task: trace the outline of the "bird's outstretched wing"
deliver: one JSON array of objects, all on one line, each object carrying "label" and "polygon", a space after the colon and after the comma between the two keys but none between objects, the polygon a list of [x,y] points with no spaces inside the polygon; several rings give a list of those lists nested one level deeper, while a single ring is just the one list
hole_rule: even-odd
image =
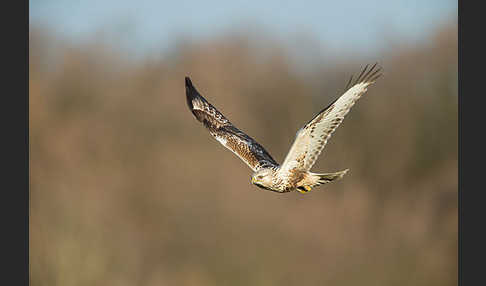
[{"label": "bird's outstretched wing", "polygon": [[185,77],[186,97],[189,108],[198,121],[202,122],[205,127],[209,130],[210,134],[214,137],[224,146],[234,153],[248,165],[251,169],[255,171],[263,167],[274,167],[279,165],[262,146],[249,136],[234,126],[229,120],[204,98],[198,92],[193,85],[189,77]]},{"label": "bird's outstretched wing", "polygon": [[351,88],[348,89],[352,82],[352,76],[346,87],[347,91],[327,107],[320,111],[314,118],[298,131],[294,142],[287,155],[281,167],[281,171],[295,169],[309,171],[314,164],[332,134],[340,124],[344,117],[359,98],[367,91],[367,87],[375,81],[381,74],[381,68],[375,69],[377,63],[368,70],[368,64],[353,83]]}]

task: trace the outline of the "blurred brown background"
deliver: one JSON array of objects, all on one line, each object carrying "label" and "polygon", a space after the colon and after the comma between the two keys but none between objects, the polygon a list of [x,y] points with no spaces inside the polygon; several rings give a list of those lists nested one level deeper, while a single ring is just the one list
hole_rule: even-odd
[{"label": "blurred brown background", "polygon": [[[303,72],[296,67],[277,39],[267,36],[264,50],[260,38],[250,33],[224,33],[219,36],[180,43],[168,56],[127,59],[114,47],[95,40],[78,43],[67,42],[45,28],[31,26],[29,63],[30,117],[30,271],[33,285],[457,285],[457,63],[457,22],[452,20],[435,30],[427,41],[416,45],[391,45],[377,59],[344,52],[334,61],[318,62],[312,72]],[[250,184],[251,170],[210,136],[186,108],[184,76],[189,75],[200,92],[236,125],[262,144],[278,162],[282,162],[298,129],[317,112],[342,93],[349,76],[358,72],[364,65],[376,61],[384,68],[384,74],[356,104],[331,139],[312,170],[325,172],[351,168],[344,179],[316,189],[305,195],[297,193],[279,194],[263,191]],[[311,39],[302,38],[300,45],[311,45]]]}]

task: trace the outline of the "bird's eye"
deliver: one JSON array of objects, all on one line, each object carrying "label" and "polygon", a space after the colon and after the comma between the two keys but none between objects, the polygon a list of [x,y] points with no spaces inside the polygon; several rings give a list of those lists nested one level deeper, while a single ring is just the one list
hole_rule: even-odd
[{"label": "bird's eye", "polygon": [[264,176],[261,175],[257,176],[257,180],[258,178],[259,180],[263,178],[263,177]]}]

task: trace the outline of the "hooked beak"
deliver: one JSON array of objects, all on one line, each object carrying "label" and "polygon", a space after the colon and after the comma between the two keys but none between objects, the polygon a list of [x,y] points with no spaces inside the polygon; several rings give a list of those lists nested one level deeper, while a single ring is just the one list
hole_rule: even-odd
[{"label": "hooked beak", "polygon": [[252,177],[251,182],[253,184],[255,184],[256,180],[254,177]]}]

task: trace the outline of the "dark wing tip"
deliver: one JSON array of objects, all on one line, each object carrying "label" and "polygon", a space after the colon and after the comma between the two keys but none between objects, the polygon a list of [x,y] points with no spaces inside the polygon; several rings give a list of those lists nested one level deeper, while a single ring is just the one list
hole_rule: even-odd
[{"label": "dark wing tip", "polygon": [[188,106],[190,110],[196,117],[199,121],[202,121],[202,117],[197,113],[194,107],[195,103],[197,105],[203,104],[210,105],[199,93],[193,85],[192,82],[189,77],[185,76],[186,94],[186,101]]},{"label": "dark wing tip", "polygon": [[193,106],[192,101],[196,96],[197,98],[197,92],[194,87],[190,78],[186,76],[185,78],[186,94],[186,98],[187,104],[189,108],[192,112],[193,109]]},{"label": "dark wing tip", "polygon": [[[373,82],[382,75],[383,68],[376,62],[368,71],[369,64],[365,66],[365,67],[361,72],[354,82],[353,85],[364,82]],[[349,84],[345,87],[347,88],[351,85],[348,83]]]},{"label": "dark wing tip", "polygon": [[186,87],[193,87],[193,85],[191,80],[187,75],[185,78],[185,83]]}]

